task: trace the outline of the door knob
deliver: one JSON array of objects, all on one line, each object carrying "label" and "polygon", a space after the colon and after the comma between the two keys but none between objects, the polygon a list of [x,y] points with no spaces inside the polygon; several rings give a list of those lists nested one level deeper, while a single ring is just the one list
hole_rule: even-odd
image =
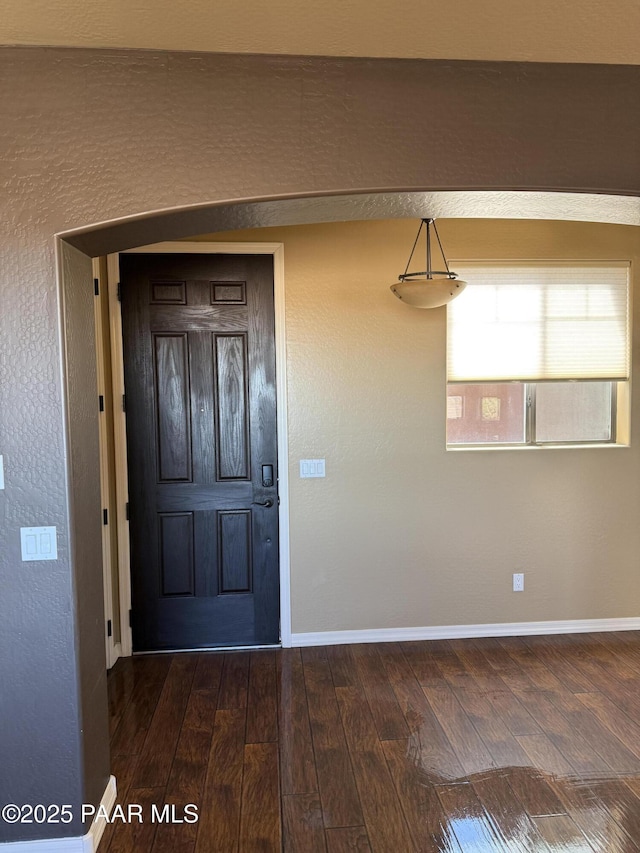
[{"label": "door knob", "polygon": [[268,499],[264,501],[253,501],[252,503],[255,505],[261,506],[267,508],[273,507],[273,503],[274,503],[272,499]]}]

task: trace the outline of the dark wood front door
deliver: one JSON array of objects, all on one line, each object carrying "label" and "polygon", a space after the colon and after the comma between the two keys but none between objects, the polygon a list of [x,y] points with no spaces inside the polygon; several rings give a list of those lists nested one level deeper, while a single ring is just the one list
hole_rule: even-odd
[{"label": "dark wood front door", "polygon": [[279,637],[278,519],[273,260],[267,255],[134,254],[121,256],[121,276],[129,473],[133,643],[135,651],[278,643]]}]

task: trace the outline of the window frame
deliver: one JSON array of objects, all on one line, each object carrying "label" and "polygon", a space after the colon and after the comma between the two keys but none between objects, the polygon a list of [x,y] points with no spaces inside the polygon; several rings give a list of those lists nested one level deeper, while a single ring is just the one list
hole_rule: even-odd
[{"label": "window frame", "polygon": [[[630,428],[633,337],[633,265],[630,259],[611,258],[605,259],[552,259],[458,259],[450,259],[451,268],[468,265],[489,266],[494,264],[532,267],[558,264],[570,266],[597,264],[626,265],[628,269],[627,282],[629,375],[627,379],[585,379],[556,380],[560,382],[608,382],[611,387],[610,439],[592,440],[538,441],[536,435],[536,386],[553,380],[523,380],[525,413],[524,420],[525,441],[521,442],[448,442],[448,419],[445,412],[445,442],[447,450],[540,449],[569,448],[629,447],[630,443]],[[518,380],[487,379],[476,384],[509,384]],[[446,389],[470,383],[449,381],[447,367]],[[621,386],[625,386],[625,392],[621,393]],[[448,336],[448,318],[446,322]]]}]

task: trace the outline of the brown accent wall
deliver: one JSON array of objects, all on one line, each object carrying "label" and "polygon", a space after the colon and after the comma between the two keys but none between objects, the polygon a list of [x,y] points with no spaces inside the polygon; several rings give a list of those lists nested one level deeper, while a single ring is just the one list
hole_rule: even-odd
[{"label": "brown accent wall", "polygon": [[[3,731],[1,801],[80,803],[82,798],[96,800],[107,773],[103,677],[96,427],[87,398],[92,378],[93,340],[82,287],[92,288],[89,265],[76,254],[67,254],[66,294],[56,276],[55,233],[174,207],[205,206],[75,235],[72,242],[83,251],[95,255],[146,242],[235,227],[273,224],[285,209],[290,222],[313,219],[313,201],[282,208],[278,202],[242,208],[206,206],[251,199],[409,189],[541,189],[640,194],[639,118],[640,71],[638,67],[197,55],[143,52],[8,48],[0,51],[0,222],[0,450],[5,457],[6,489],[0,495],[0,634]],[[39,524],[58,526],[59,558],[56,562],[23,564],[19,557],[19,527]],[[0,841],[83,831],[76,821],[72,826],[0,827]],[[359,201],[354,198],[344,218],[359,218]],[[63,345],[72,359],[64,373]],[[62,326],[62,298],[69,309]]]}]

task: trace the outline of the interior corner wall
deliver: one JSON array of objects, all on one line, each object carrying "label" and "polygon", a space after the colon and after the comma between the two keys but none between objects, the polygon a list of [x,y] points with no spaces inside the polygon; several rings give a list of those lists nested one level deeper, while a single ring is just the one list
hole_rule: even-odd
[{"label": "interior corner wall", "polygon": [[[74,487],[68,478],[67,451],[73,452],[73,411],[66,421],[54,240],[57,233],[94,235],[93,255],[207,231],[202,207],[246,200],[412,189],[548,189],[640,195],[638,148],[640,67],[516,63],[233,56],[143,51],[6,48],[0,49],[0,219],[3,223],[0,262],[0,451],[4,455],[6,487],[0,498],[0,624],[3,739],[1,795],[6,802],[80,802],[86,793],[95,798],[104,758],[105,724],[98,707],[103,690],[95,636],[101,616],[95,588],[87,589],[87,611],[75,617],[85,581],[92,586],[98,520],[88,521],[86,552],[69,538]],[[56,525],[59,551],[57,562],[23,564],[20,555],[20,526]],[[32,827],[2,825],[0,832],[13,839],[64,834],[79,828],[51,825]],[[84,766],[83,733],[91,725],[100,741],[94,770]],[[190,219],[161,221],[143,212],[188,208]],[[267,212],[245,225],[269,225]],[[96,492],[89,488],[88,518]],[[110,232],[98,223],[116,222]],[[93,454],[90,438],[82,450]]]}]

